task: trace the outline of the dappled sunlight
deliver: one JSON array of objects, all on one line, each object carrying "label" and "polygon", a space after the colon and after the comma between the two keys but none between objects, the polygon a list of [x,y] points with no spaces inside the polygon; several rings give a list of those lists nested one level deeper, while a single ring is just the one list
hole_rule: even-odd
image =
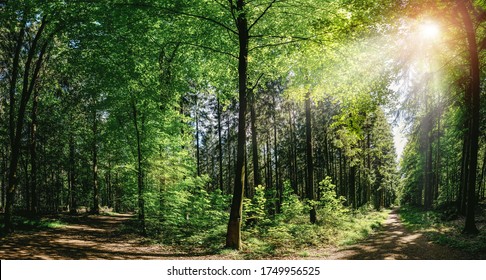
[{"label": "dappled sunlight", "polygon": [[421,260],[428,259],[464,259],[466,256],[449,248],[433,244],[421,233],[417,233],[411,232],[404,227],[401,223],[396,210],[394,210],[378,232],[369,237],[367,240],[356,245],[348,246],[333,253],[328,256],[329,259],[365,259],[363,260],[374,259],[398,260],[413,259]]},{"label": "dappled sunlight", "polygon": [[116,233],[120,226],[133,217],[129,215],[117,215],[115,216],[102,216],[76,217],[77,222],[60,228],[26,233],[16,233],[10,236],[0,239],[0,259],[23,259],[58,260],[83,259],[87,260],[100,259],[124,260],[151,259],[185,259],[189,258],[198,259],[210,259],[215,257],[205,252],[195,252],[189,253],[173,249],[169,246],[155,245],[142,245],[143,241],[141,237]]}]

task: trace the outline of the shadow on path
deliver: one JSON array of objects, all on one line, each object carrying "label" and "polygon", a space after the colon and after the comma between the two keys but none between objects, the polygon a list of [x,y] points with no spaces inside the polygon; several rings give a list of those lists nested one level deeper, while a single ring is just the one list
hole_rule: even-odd
[{"label": "shadow on path", "polygon": [[213,256],[202,253],[188,253],[179,251],[169,246],[155,245],[144,245],[142,238],[136,235],[124,234],[117,231],[123,223],[128,222],[133,216],[124,214],[118,214],[113,216],[91,216],[69,217],[69,225],[61,228],[29,232],[19,232],[0,239],[0,259],[61,259],[65,260],[74,259],[90,260],[95,259],[119,259],[123,260],[140,259],[208,259]]},{"label": "shadow on path", "polygon": [[468,256],[462,252],[430,242],[422,233],[415,233],[408,230],[401,223],[397,213],[398,209],[393,209],[388,218],[385,222],[381,230],[364,241],[354,245],[339,249],[330,254],[329,259],[344,259],[367,260],[390,260],[394,259],[401,260],[409,259],[416,260],[421,260],[464,259],[468,259]]}]

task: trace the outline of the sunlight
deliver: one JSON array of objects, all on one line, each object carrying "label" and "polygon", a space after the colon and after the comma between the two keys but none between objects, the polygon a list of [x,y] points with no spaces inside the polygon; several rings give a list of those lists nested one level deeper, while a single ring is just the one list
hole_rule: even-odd
[{"label": "sunlight", "polygon": [[419,26],[419,28],[421,35],[424,39],[435,39],[439,37],[440,33],[440,29],[438,24],[432,21],[426,21]]}]

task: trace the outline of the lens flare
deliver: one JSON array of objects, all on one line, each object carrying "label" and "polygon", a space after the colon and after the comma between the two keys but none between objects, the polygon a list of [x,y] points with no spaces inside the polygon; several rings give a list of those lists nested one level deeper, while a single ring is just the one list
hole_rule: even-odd
[{"label": "lens flare", "polygon": [[434,22],[430,21],[429,21],[421,24],[419,27],[420,32],[423,38],[428,39],[435,39],[439,37],[440,33],[440,28],[438,24]]}]

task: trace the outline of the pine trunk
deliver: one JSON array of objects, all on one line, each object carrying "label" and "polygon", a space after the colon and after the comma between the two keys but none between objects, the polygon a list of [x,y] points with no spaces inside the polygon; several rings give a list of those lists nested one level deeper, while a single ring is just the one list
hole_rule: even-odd
[{"label": "pine trunk", "polygon": [[[306,198],[310,201],[314,201],[314,182],[313,175],[314,171],[313,158],[312,135],[312,122],[311,101],[310,92],[307,92],[306,96],[305,105],[306,116],[305,120],[306,124],[306,161],[307,169],[306,192]],[[313,224],[317,222],[316,211],[315,207],[313,205],[309,211],[310,221]]]}]

